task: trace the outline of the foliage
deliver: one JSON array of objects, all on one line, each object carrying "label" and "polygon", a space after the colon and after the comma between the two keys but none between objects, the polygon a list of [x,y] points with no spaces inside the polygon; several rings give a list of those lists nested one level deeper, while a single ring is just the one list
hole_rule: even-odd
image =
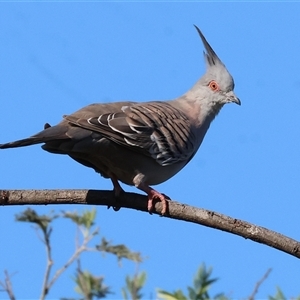
[{"label": "foliage", "polygon": [[75,291],[79,294],[83,296],[85,300],[91,300],[95,297],[97,299],[104,298],[108,295],[107,294],[111,293],[110,289],[106,286],[103,283],[104,278],[101,276],[95,276],[88,271],[83,271],[79,269],[78,268],[75,279],[73,280],[76,282],[77,286],[75,287]]},{"label": "foliage", "polygon": [[180,289],[172,293],[162,290],[158,290],[158,298],[165,300],[205,300],[210,299],[223,300],[230,299],[221,294],[211,297],[208,292],[213,283],[217,282],[217,278],[211,278],[212,271],[211,267],[207,269],[205,265],[206,264],[202,264],[198,270],[198,271],[194,278],[193,287],[188,286],[188,293],[187,297]]},{"label": "foliage", "polygon": [[100,244],[96,246],[97,250],[103,252],[110,253],[117,256],[118,261],[120,264],[121,259],[125,258],[133,261],[138,263],[142,262],[142,258],[140,254],[140,253],[130,251],[126,246],[121,244],[119,245],[113,245],[104,238],[103,237]]},{"label": "foliage", "polygon": [[38,215],[33,209],[29,208],[26,209],[26,210],[15,217],[17,221],[34,223],[35,224],[45,233],[49,233],[50,234],[51,229],[49,226],[52,221],[57,218],[58,218],[58,215],[54,215],[52,210],[48,215]]},{"label": "foliage", "polygon": [[146,280],[146,272],[142,272],[134,275],[133,277],[128,276],[127,275],[125,280],[126,282],[126,286],[122,288],[122,294],[124,299],[126,300],[130,299],[134,300],[138,300],[142,299],[141,289],[142,289],[145,284]]},{"label": "foliage", "polygon": [[[112,293],[111,288],[105,285],[103,276],[97,276],[93,274],[88,270],[82,270],[81,265],[81,253],[86,252],[95,251],[116,256],[119,265],[124,258],[134,262],[138,268],[143,259],[140,253],[131,251],[126,245],[120,244],[114,244],[102,236],[100,242],[90,246],[90,242],[99,234],[99,228],[95,227],[96,209],[86,210],[80,213],[74,212],[64,212],[60,214],[54,214],[53,210],[49,214],[43,215],[39,215],[34,209],[28,208],[16,216],[16,220],[22,222],[26,222],[35,224],[38,231],[42,234],[41,238],[46,248],[47,267],[46,267],[40,299],[45,299],[54,283],[67,268],[76,261],[77,263],[77,268],[73,279],[76,285],[75,290],[79,295],[81,299],[88,300],[105,298]],[[57,269],[51,279],[50,272],[54,264],[52,257],[52,247],[50,238],[53,229],[52,224],[57,218],[64,218],[73,222],[76,226],[81,235],[77,235],[76,242],[76,248],[74,252],[64,265]],[[173,292],[169,292],[161,289],[157,290],[157,297],[162,300],[205,300],[209,299],[222,300],[229,300],[230,298],[221,293],[214,296],[210,295],[210,290],[213,284],[217,283],[218,278],[212,278],[212,268],[202,264],[199,268],[194,278],[192,286],[188,286],[186,293],[179,289]],[[127,275],[125,279],[125,285],[121,290],[124,300],[139,300],[143,298],[142,290],[146,282],[146,272],[137,272],[132,276]],[[1,291],[6,292],[10,300],[15,300],[11,280],[11,274],[4,270],[5,280],[0,282]],[[266,279],[271,270],[270,268],[261,280],[257,282],[252,294],[248,298],[248,300],[254,300],[259,287]],[[269,296],[267,300],[288,300],[279,287],[277,287],[275,296]],[[76,300],[68,298],[60,298],[63,300]],[[300,296],[291,299],[300,300]]]},{"label": "foliage", "polygon": [[[276,293],[274,297],[273,296],[269,296],[268,299],[271,300],[288,300],[287,296],[286,298],[285,296],[279,287],[276,288]],[[300,294],[298,297],[294,298],[291,299],[295,300],[300,300]]]},{"label": "foliage", "polygon": [[[140,264],[143,260],[140,253],[131,251],[128,247],[122,244],[115,245],[111,242],[108,242],[103,236],[98,244],[90,246],[91,241],[99,234],[99,228],[95,227],[96,209],[86,210],[80,213],[74,212],[63,212],[60,214],[55,214],[51,211],[48,215],[39,214],[31,208],[27,208],[26,210],[16,216],[17,221],[32,223],[36,225],[36,229],[42,233],[41,238],[46,248],[46,256],[47,262],[40,299],[44,300],[49,293],[52,286],[58,279],[63,272],[72,264],[77,260],[77,269],[73,278],[74,282],[76,283],[75,290],[81,297],[80,299],[90,300],[95,299],[105,298],[108,294],[112,292],[110,288],[104,284],[104,277],[95,275],[86,270],[83,271],[81,267],[81,253],[95,251],[103,253],[108,253],[116,256],[119,264],[123,258]],[[64,265],[57,269],[51,279],[50,277],[51,271],[54,264],[52,256],[51,234],[53,230],[52,223],[59,218],[64,218],[73,222],[77,228],[77,233],[81,233],[81,235],[77,234],[76,241],[76,248],[74,252]],[[6,272],[6,278],[3,284],[0,280],[0,285],[3,289],[9,295],[10,299],[15,299],[13,294],[12,287],[8,273]],[[139,292],[145,281],[140,279],[135,282],[136,291],[135,295],[140,296]],[[133,289],[127,291],[133,296]]]},{"label": "foliage", "polygon": [[83,226],[84,227],[88,230],[94,225],[94,221],[96,216],[96,210],[95,208],[91,210],[84,210],[82,214],[80,215],[76,213],[78,212],[65,212],[63,213],[63,217],[71,219],[71,220],[79,226]]}]

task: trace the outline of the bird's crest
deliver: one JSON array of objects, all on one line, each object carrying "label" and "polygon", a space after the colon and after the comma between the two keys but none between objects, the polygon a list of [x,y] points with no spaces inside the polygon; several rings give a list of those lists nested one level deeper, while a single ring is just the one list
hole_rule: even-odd
[{"label": "bird's crest", "polygon": [[194,25],[196,29],[199,34],[202,41],[204,45],[206,52],[204,50],[204,56],[206,61],[208,65],[208,67],[218,66],[222,66],[225,67],[224,65],[215,52],[207,41],[206,39],[200,30],[196,25]]},{"label": "bird's crest", "polygon": [[234,89],[234,81],[231,75],[228,71],[226,67],[209,44],[204,36],[198,27],[194,25],[196,29],[199,34],[204,46],[206,51],[204,51],[204,57],[206,62],[207,68],[206,74],[200,79],[201,82],[206,84],[212,80],[216,80],[221,90],[225,91],[229,91]]}]

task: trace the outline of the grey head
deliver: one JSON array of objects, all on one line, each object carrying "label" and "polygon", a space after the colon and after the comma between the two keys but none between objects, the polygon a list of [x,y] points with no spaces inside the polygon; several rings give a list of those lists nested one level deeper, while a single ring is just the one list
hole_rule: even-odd
[{"label": "grey head", "polygon": [[194,25],[199,34],[205,48],[204,55],[205,60],[207,69],[206,68],[206,72],[195,85],[187,94],[187,96],[191,93],[193,98],[202,98],[202,102],[206,102],[207,106],[213,110],[216,115],[223,105],[227,103],[235,103],[239,105],[242,103],[237,96],[233,93],[234,87],[234,82],[233,78],[217,55],[208,42],[198,27]]}]

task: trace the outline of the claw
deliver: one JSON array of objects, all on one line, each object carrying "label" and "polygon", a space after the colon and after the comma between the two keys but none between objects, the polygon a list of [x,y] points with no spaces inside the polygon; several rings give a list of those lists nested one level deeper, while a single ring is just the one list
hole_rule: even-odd
[{"label": "claw", "polygon": [[153,203],[160,200],[162,204],[162,209],[161,214],[164,215],[167,213],[168,209],[168,205],[167,196],[161,193],[160,193],[147,185],[143,184],[137,187],[147,193],[148,197],[148,205],[147,207],[150,214],[152,213],[155,204]]},{"label": "claw", "polygon": [[161,214],[164,215],[167,213],[168,207],[168,202],[166,199],[165,195],[162,194],[153,189],[149,188],[151,189],[149,193],[148,194],[148,211],[151,213],[153,210],[154,205],[153,202],[158,201],[156,200],[161,201],[162,205],[162,207]]}]

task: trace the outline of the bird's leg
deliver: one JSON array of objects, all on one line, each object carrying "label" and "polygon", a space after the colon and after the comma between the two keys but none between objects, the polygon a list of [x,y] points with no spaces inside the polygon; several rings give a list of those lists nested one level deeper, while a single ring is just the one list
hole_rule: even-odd
[{"label": "bird's leg", "polygon": [[[116,176],[114,176],[116,175],[112,173],[110,174],[109,175],[111,180],[114,188],[113,187],[113,192],[114,190],[116,201],[120,197],[121,193],[125,192],[124,191],[120,185]],[[120,210],[120,207],[116,206],[113,206],[113,209],[116,211]],[[110,206],[107,207],[110,208]]]},{"label": "bird's leg", "polygon": [[116,176],[114,175],[116,174],[111,173],[110,176],[110,178],[112,182],[114,189],[113,187],[114,194],[115,192],[115,197],[118,198],[124,191],[120,185]]},{"label": "bird's leg", "polygon": [[163,194],[162,194],[150,187],[146,184],[145,183],[141,183],[136,187],[139,189],[147,193],[148,197],[148,210],[150,214],[153,210],[154,205],[153,202],[157,201],[161,201],[162,203],[162,209],[161,214],[164,215],[167,213],[168,209],[168,202],[166,199],[167,197]]}]

